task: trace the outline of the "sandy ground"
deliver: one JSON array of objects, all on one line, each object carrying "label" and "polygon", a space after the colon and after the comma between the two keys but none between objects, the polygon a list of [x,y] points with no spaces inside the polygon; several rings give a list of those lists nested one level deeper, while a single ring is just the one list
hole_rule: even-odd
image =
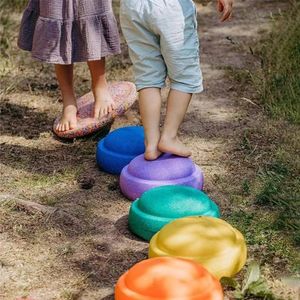
[{"label": "sandy ground", "polygon": [[[71,218],[46,217],[38,214],[31,214],[9,203],[0,209],[0,299],[7,300],[28,295],[37,300],[64,299],[113,299],[113,287],[120,275],[135,263],[146,257],[148,244],[133,236],[127,229],[127,216],[130,202],[121,195],[118,186],[118,178],[99,171],[95,162],[95,140],[79,141],[72,143],[62,143],[54,139],[50,131],[53,119],[60,110],[59,95],[51,67],[33,63],[27,55],[23,55],[19,62],[20,68],[7,75],[4,83],[8,90],[1,99],[0,175],[1,179],[0,193],[10,195],[9,199],[22,198],[64,210]],[[198,6],[198,16],[202,50],[201,60],[205,82],[205,92],[194,97],[181,131],[182,139],[192,148],[194,161],[201,166],[206,176],[205,191],[220,205],[225,216],[230,214],[232,203],[227,185],[238,186],[243,178],[243,167],[247,162],[240,160],[239,143],[244,131],[252,124],[263,118],[260,108],[242,99],[251,97],[251,87],[241,90],[227,73],[228,68],[252,68],[257,62],[249,52],[240,49],[250,47],[270,24],[270,14],[285,6],[281,1],[238,0],[236,4],[234,17],[230,23],[223,25],[219,23],[214,5]],[[141,124],[136,105],[127,115],[115,121],[113,128],[133,124]],[[88,76],[86,71],[78,69],[76,85],[79,93],[87,92],[88,88]],[[121,68],[110,74],[110,78],[132,80],[131,67],[127,71],[128,58]],[[78,183],[82,178],[95,178],[95,185],[89,190],[81,189]],[[250,248],[250,258],[254,255]]]}]

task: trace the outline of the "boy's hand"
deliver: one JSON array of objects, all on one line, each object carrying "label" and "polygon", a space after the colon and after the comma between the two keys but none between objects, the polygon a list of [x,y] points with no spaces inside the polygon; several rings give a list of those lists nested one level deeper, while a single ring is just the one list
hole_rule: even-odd
[{"label": "boy's hand", "polygon": [[233,0],[218,0],[218,9],[222,14],[221,18],[221,22],[223,22],[229,19],[231,19],[230,18],[232,14],[233,4]]}]

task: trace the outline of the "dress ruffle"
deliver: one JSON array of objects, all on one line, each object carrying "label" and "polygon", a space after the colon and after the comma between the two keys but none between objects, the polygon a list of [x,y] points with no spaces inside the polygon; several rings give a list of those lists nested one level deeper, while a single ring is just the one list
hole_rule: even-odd
[{"label": "dress ruffle", "polygon": [[100,59],[106,56],[120,53],[120,46],[118,26],[114,15],[112,11],[93,15],[85,16],[81,18],[62,20],[54,18],[49,18],[39,15],[38,9],[33,5],[29,5],[23,15],[18,42],[18,46],[24,50],[31,51],[33,57],[41,61],[57,64],[70,64],[76,62],[80,62]]}]

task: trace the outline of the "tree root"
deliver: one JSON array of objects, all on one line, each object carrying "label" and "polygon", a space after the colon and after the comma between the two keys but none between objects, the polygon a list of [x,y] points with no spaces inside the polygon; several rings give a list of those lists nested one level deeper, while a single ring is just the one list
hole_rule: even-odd
[{"label": "tree root", "polygon": [[56,220],[65,225],[78,225],[81,221],[76,217],[71,215],[62,209],[40,204],[32,201],[14,197],[14,196],[6,194],[0,194],[0,206],[11,206],[20,209],[32,214],[40,213],[48,219]]}]

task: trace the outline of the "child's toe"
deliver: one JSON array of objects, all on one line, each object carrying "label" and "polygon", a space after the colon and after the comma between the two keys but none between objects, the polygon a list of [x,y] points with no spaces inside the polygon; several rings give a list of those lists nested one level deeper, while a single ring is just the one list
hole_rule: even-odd
[{"label": "child's toe", "polygon": [[106,109],[104,107],[101,111],[101,117],[105,116],[106,114]]},{"label": "child's toe", "polygon": [[95,108],[94,114],[94,118],[99,118],[100,112],[101,112],[99,108]]},{"label": "child's toe", "polygon": [[75,121],[71,121],[69,125],[70,130],[71,130],[76,128],[77,124]]}]

